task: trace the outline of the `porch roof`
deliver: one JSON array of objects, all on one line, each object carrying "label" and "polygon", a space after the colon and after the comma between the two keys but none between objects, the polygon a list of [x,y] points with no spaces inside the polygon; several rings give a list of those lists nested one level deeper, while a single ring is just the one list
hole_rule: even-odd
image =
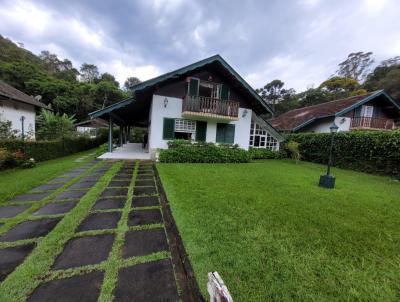
[{"label": "porch roof", "polygon": [[89,113],[90,118],[97,118],[95,117],[107,118],[112,117],[117,124],[137,126],[147,126],[148,113],[150,109],[151,98],[153,90],[161,84],[170,81],[189,75],[193,71],[200,69],[206,66],[211,66],[218,69],[222,73],[241,91],[245,94],[252,103],[255,110],[259,113],[272,113],[272,109],[265,102],[245,80],[219,55],[215,55],[205,59],[170,72],[138,84],[132,87],[133,91],[133,97],[121,101],[105,108]]}]

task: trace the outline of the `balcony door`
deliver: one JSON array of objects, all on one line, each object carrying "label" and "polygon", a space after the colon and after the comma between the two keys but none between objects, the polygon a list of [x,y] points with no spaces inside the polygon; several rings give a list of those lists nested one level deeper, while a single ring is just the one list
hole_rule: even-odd
[{"label": "balcony door", "polygon": [[374,111],[374,107],[372,106],[363,105],[361,109],[361,126],[369,128],[371,125],[373,115]]}]

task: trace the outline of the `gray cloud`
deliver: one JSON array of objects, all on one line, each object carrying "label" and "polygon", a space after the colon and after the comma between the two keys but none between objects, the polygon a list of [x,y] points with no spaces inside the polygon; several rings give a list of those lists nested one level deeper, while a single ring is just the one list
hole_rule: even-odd
[{"label": "gray cloud", "polygon": [[208,56],[219,53],[256,88],[276,78],[283,80],[287,86],[301,90],[312,85],[317,85],[335,71],[337,64],[353,51],[374,51],[377,60],[400,54],[400,22],[397,16],[400,6],[399,1],[367,0],[347,1],[343,0],[331,1],[314,0],[290,1],[200,1],[168,0],[112,1],[103,0],[93,1],[60,1],[40,0],[33,3],[26,0],[3,0],[0,6],[0,33],[16,41],[25,42],[25,47],[37,53],[43,49],[48,49],[72,60],[76,64],[87,62],[98,64],[102,72],[108,71],[116,75],[121,83],[128,76],[135,75],[143,80],[196,61]]}]

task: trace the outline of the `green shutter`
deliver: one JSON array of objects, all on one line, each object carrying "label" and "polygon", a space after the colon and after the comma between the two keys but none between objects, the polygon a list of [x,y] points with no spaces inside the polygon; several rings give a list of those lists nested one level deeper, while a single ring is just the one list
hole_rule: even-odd
[{"label": "green shutter", "polygon": [[188,90],[188,94],[191,96],[198,96],[199,94],[199,79],[194,78],[190,78]]},{"label": "green shutter", "polygon": [[231,124],[227,124],[225,128],[225,143],[232,144],[234,143],[235,125]]},{"label": "green shutter", "polygon": [[229,87],[227,85],[223,84],[221,84],[221,86],[220,99],[225,100],[229,100]]},{"label": "green shutter", "polygon": [[217,125],[216,142],[219,143],[224,143],[225,133],[225,129],[224,125],[226,124],[222,124],[218,123]]},{"label": "green shutter", "polygon": [[171,118],[164,118],[163,129],[163,139],[165,140],[169,140],[174,139],[174,133],[175,123],[175,119]]},{"label": "green shutter", "polygon": [[206,134],[207,126],[207,122],[201,121],[196,121],[196,141],[206,141]]}]

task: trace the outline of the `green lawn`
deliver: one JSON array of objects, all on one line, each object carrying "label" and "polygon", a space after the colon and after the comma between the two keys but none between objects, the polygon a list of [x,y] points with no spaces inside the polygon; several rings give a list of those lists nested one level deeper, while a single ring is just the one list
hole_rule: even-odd
[{"label": "green lawn", "polygon": [[[58,175],[70,169],[80,166],[85,161],[92,160],[95,156],[90,154],[95,153],[97,149],[93,149],[87,151],[64,157],[37,163],[36,167],[29,169],[23,169],[19,168],[0,171],[0,203],[6,201],[19,194],[27,191],[39,185],[44,183]],[[78,162],[74,160],[84,157],[83,161]]]},{"label": "green lawn", "polygon": [[337,187],[333,190],[318,188],[319,175],[325,171],[325,166],[302,162],[298,164],[288,160],[273,160],[247,164],[158,164],[158,168],[178,226],[202,291],[206,295],[206,276],[208,271],[218,271],[228,286],[235,301],[400,301],[400,183],[389,178],[337,169],[332,170],[337,177]]}]

